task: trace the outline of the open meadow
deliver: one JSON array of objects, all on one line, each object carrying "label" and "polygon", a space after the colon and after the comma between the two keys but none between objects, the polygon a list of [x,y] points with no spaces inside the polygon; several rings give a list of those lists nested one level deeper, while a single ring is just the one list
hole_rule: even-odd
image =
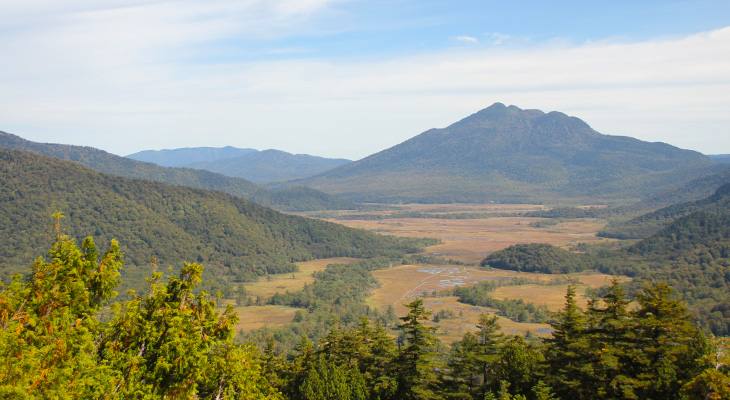
[{"label": "open meadow", "polygon": [[[607,222],[596,218],[551,220],[549,224],[539,224],[547,219],[504,215],[546,209],[539,205],[467,205],[463,204],[431,205],[414,204],[397,206],[390,210],[365,212],[345,211],[328,215],[326,220],[348,226],[401,237],[427,237],[440,239],[440,243],[427,248],[423,254],[451,260],[452,264],[442,265],[403,265],[372,272],[380,283],[367,300],[368,305],[383,312],[391,305],[399,317],[407,312],[405,304],[418,297],[424,298],[426,307],[435,314],[443,310],[453,317],[438,321],[438,336],[447,343],[460,339],[466,331],[475,330],[480,313],[493,313],[497,310],[460,303],[454,296],[447,296],[443,292],[453,287],[497,280],[528,279],[530,284],[500,286],[491,295],[497,299],[519,299],[547,307],[551,312],[562,308],[568,280],[575,282],[578,295],[583,306],[587,300],[586,291],[610,284],[611,276],[595,273],[583,273],[566,276],[499,270],[484,270],[477,265],[488,254],[518,243],[547,243],[566,248],[582,242],[593,243],[609,240],[595,237],[595,233]],[[270,296],[277,292],[294,291],[313,281],[311,273],[325,268],[329,263],[352,263],[355,259],[328,259],[299,263],[300,271],[294,274],[286,274],[244,285],[248,293],[257,296]],[[287,307],[237,307],[243,322],[239,325],[245,329],[253,329],[260,326],[270,316],[270,326],[279,326],[293,319],[294,310]],[[549,335],[550,325],[537,323],[520,323],[500,317],[500,324],[506,333]],[[427,218],[422,215],[434,216],[441,214],[463,214],[460,218]],[[398,217],[419,212],[422,217]]]},{"label": "open meadow", "polygon": [[[611,240],[596,237],[595,233],[606,224],[606,220],[593,218],[571,219],[559,219],[556,224],[541,228],[532,224],[547,219],[530,217],[503,217],[502,214],[544,210],[545,206],[535,205],[465,205],[461,204],[433,205],[414,204],[401,206],[396,210],[364,213],[360,212],[341,212],[339,216],[335,216],[326,220],[352,227],[395,236],[408,237],[427,237],[440,239],[442,243],[428,248],[425,254],[437,256],[457,261],[469,263],[479,262],[489,253],[503,249],[511,245],[523,243],[546,243],[561,247],[567,247],[582,242],[591,243]],[[482,218],[397,218],[398,213],[417,212],[427,215],[456,214],[484,215]],[[341,218],[354,215],[370,216],[381,215],[389,217],[384,219],[349,219]]]}]

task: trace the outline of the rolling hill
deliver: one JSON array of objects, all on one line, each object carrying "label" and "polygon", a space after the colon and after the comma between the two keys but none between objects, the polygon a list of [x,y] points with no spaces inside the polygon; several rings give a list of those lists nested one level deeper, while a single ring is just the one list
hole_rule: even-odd
[{"label": "rolling hill", "polygon": [[630,202],[637,201],[666,187],[688,181],[711,172],[716,165],[711,159],[697,152],[680,149],[664,143],[650,143],[627,137],[603,135],[597,132],[580,119],[557,112],[544,113],[538,110],[526,110],[497,103],[443,129],[431,129],[398,145],[355,162],[341,166],[310,178],[293,181],[358,202],[541,202]]},{"label": "rolling hill", "polygon": [[231,146],[227,146],[222,148],[208,147],[181,148],[177,149],[151,150],[142,151],[125,156],[125,157],[140,161],[149,162],[163,166],[170,167],[181,167],[191,163],[206,162],[241,156],[246,154],[258,152],[256,149],[244,148],[236,148]]},{"label": "rolling hill", "polygon": [[332,159],[302,154],[292,154],[277,150],[265,150],[258,152],[250,152],[239,156],[209,161],[204,161],[183,165],[186,167],[207,170],[229,176],[242,178],[257,183],[261,183],[296,179],[320,173],[335,167],[352,162],[345,159]]},{"label": "rolling hill", "polygon": [[281,191],[270,190],[240,178],[235,178],[212,172],[187,168],[170,168],[114,155],[110,153],[90,147],[55,144],[37,143],[23,139],[15,135],[0,131],[0,148],[5,148],[35,153],[78,162],[98,171],[124,177],[148,179],[175,185],[181,185],[211,190],[218,190],[270,207],[286,211],[308,211],[328,209],[357,209],[355,204],[311,189],[293,188]]},{"label": "rolling hill", "polygon": [[123,247],[126,265],[149,265],[151,258],[156,256],[161,266],[181,265],[183,261],[203,263],[218,275],[240,280],[263,274],[286,272],[294,261],[340,256],[365,257],[419,250],[416,242],[379,235],[317,220],[283,214],[226,193],[166,184],[149,180],[125,178],[102,173],[77,163],[37,154],[0,148],[0,244],[0,275],[5,283],[10,273],[23,271],[48,249],[53,240],[51,213],[61,210],[66,216],[62,223],[67,234],[79,238],[93,236],[100,246],[106,246],[111,239],[117,238]]}]

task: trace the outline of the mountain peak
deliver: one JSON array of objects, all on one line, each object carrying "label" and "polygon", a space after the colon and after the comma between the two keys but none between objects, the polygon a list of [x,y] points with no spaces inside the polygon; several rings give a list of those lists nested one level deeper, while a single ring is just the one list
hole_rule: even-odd
[{"label": "mountain peak", "polygon": [[496,103],[442,129],[431,129],[400,144],[346,166],[339,167],[305,182],[313,187],[360,201],[402,201],[431,202],[474,201],[543,202],[549,199],[592,201],[634,200],[670,184],[693,179],[700,170],[713,164],[711,160],[697,153],[662,144],[654,144],[627,137],[602,135],[580,119],[556,111],[524,110],[516,106]]}]

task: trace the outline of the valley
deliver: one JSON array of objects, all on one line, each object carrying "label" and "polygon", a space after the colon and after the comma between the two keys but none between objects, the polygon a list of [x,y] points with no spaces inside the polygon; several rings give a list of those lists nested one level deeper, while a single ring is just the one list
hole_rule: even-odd
[{"label": "valley", "polygon": [[[404,237],[427,237],[439,239],[440,243],[429,247],[420,255],[449,262],[398,265],[371,272],[380,283],[366,300],[366,305],[385,314],[391,305],[399,318],[407,313],[405,305],[418,297],[423,298],[427,308],[435,314],[440,313],[453,316],[439,321],[437,335],[445,344],[460,340],[467,331],[474,331],[481,313],[493,314],[496,310],[457,302],[457,297],[441,293],[453,287],[497,280],[510,281],[516,279],[535,282],[529,285],[509,285],[498,288],[492,295],[500,299],[520,299],[556,311],[562,307],[569,279],[577,284],[577,291],[584,307],[587,300],[586,293],[610,284],[611,276],[594,272],[572,274],[568,277],[546,274],[482,269],[477,264],[488,254],[518,243],[547,243],[567,249],[580,243],[599,243],[616,241],[594,236],[606,223],[605,219],[589,218],[561,219],[547,223],[545,218],[525,217],[517,215],[528,212],[546,210],[548,206],[524,204],[408,204],[388,206],[386,210],[363,212],[345,210],[322,213],[296,213],[303,216],[324,216],[327,221],[383,234]],[[293,274],[273,275],[266,279],[244,285],[247,293],[254,296],[270,297],[275,293],[293,292],[313,282],[312,273],[323,270],[330,263],[352,263],[356,259],[336,258],[297,263],[300,271]],[[265,323],[269,327],[283,326],[292,320],[296,308],[267,306],[236,307],[241,319],[237,327],[246,331],[259,328]],[[505,333],[525,335],[529,332],[544,337],[552,330],[547,323],[520,323],[500,316],[499,322]],[[402,215],[439,216],[439,218],[417,218]],[[623,282],[631,279],[623,277],[619,280]]]}]

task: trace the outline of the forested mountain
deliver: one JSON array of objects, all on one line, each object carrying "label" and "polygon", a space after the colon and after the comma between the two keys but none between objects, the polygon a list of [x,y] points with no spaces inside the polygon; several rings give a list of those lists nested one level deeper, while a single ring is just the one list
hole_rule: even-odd
[{"label": "forested mountain", "polygon": [[199,162],[207,162],[241,156],[246,154],[259,152],[258,150],[249,148],[237,148],[230,146],[220,148],[210,147],[201,147],[142,151],[125,156],[125,157],[140,161],[149,162],[159,165],[169,167],[180,167]]},{"label": "forested mountain", "polygon": [[[716,214],[723,214],[730,209],[730,184],[725,184],[717,189],[713,195],[700,200],[680,203],[668,206],[623,222],[612,222],[599,232],[598,236],[622,239],[639,239],[649,237],[665,227],[670,225],[679,218],[697,212],[708,212]],[[717,176],[730,181],[730,170],[722,174],[713,174],[711,182],[718,182]],[[700,178],[705,183],[704,178]]]},{"label": "forested mountain", "polygon": [[350,163],[350,160],[340,159],[332,159],[302,154],[293,154],[273,149],[256,152],[252,152],[236,157],[186,164],[185,167],[200,169],[216,172],[229,176],[242,178],[257,183],[288,180],[310,176],[344,164]]},{"label": "forested mountain", "polygon": [[273,191],[243,179],[230,177],[208,171],[185,168],[170,168],[117,156],[104,151],[89,147],[55,144],[38,143],[26,140],[14,135],[0,131],[0,148],[5,148],[36,153],[78,162],[99,171],[125,177],[148,179],[175,185],[181,185],[205,189],[222,191],[263,205],[287,211],[307,211],[327,209],[353,209],[358,207],[348,201],[314,191],[296,188],[279,191]]},{"label": "forested mountain", "polygon": [[718,155],[709,155],[707,156],[719,163],[730,163],[730,154],[720,154]]},{"label": "forested mountain", "polygon": [[683,184],[677,185],[657,193],[629,207],[635,210],[652,210],[680,203],[694,201],[703,199],[713,194],[720,187],[725,184],[730,183],[730,168],[724,164],[718,164],[715,168],[720,171],[699,177]]},{"label": "forested mountain", "polygon": [[226,193],[165,184],[148,180],[130,179],[102,173],[73,162],[31,153],[0,149],[0,263],[3,281],[7,282],[8,275],[28,266],[53,240],[50,215],[57,211],[65,213],[62,225],[68,234],[81,237],[92,235],[102,244],[116,238],[124,244],[126,265],[148,265],[154,256],[161,266],[179,265],[184,261],[203,263],[217,274],[236,280],[247,279],[263,274],[292,271],[292,262],[334,256],[367,257],[416,251],[420,248],[416,243],[375,234],[313,219],[286,215]]},{"label": "forested mountain", "polygon": [[389,149],[307,179],[295,181],[351,200],[369,202],[393,202],[402,201],[425,202],[478,202],[491,201],[514,202],[578,201],[586,203],[639,200],[669,186],[685,182],[708,173],[715,164],[711,159],[697,152],[680,149],[664,143],[650,143],[627,137],[602,135],[579,119],[557,112],[544,113],[538,110],[526,110],[497,103],[443,129],[432,129]]}]

